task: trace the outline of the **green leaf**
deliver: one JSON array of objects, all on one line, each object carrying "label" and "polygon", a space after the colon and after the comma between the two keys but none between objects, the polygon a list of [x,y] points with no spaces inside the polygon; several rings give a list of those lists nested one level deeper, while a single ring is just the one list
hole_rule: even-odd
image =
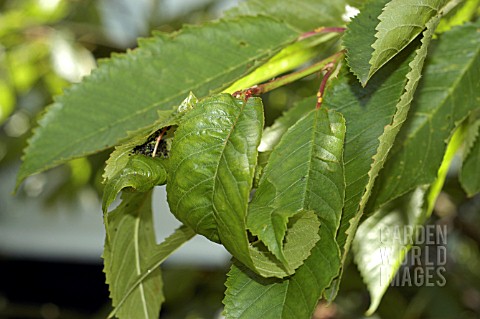
[{"label": "green leaf", "polygon": [[[323,227],[328,227],[331,232],[335,233],[339,223],[344,194],[344,184],[342,156],[343,151],[344,127],[343,119],[339,113],[334,112],[328,113],[324,110],[316,110],[310,112],[289,129],[271,154],[249,208],[247,220],[248,229],[262,240],[277,257],[282,254],[281,250],[285,228],[286,220],[294,213],[301,210],[314,210],[325,224]],[[273,219],[268,223],[266,219]]]},{"label": "green leaf", "polygon": [[[404,91],[399,100],[392,120],[384,128],[383,132],[379,137],[378,147],[372,159],[373,161],[368,172],[368,181],[364,189],[356,212],[353,218],[348,220],[349,226],[345,233],[341,232],[339,236],[347,235],[344,248],[343,261],[345,261],[351,242],[355,235],[359,223],[371,194],[375,180],[380,170],[382,169],[391,148],[399,131],[407,117],[413,97],[421,77],[424,62],[427,55],[427,50],[435,30],[443,14],[447,13],[450,9],[456,5],[456,1],[451,1],[449,6],[444,8],[433,18],[429,20],[423,33],[420,47],[415,51],[413,60],[409,64],[410,71],[406,74],[407,82]],[[343,242],[343,239],[339,238],[339,242]],[[343,213],[348,218],[349,214]]]},{"label": "green leaf", "polygon": [[477,116],[472,116],[473,121],[470,121],[467,133],[466,144],[464,153],[462,166],[459,177],[462,185],[468,196],[473,196],[479,192],[480,192],[480,138],[480,113],[477,108],[476,114],[471,114]]},{"label": "green leaf", "polygon": [[[310,250],[318,239],[317,233],[319,222],[312,212],[293,210],[276,222],[271,221],[267,223],[281,232],[282,236],[286,236],[285,255],[277,255],[278,261],[265,249],[262,242],[249,244],[246,221],[247,210],[257,156],[257,150],[263,125],[263,108],[259,98],[250,98],[246,103],[227,94],[209,97],[199,103],[195,108],[183,117],[182,125],[177,129],[172,147],[170,172],[167,185],[167,197],[172,211],[176,217],[199,233],[212,240],[221,242],[236,258],[253,270],[265,276],[275,276],[282,277],[292,274],[308,255]],[[261,180],[257,192],[264,188]],[[288,221],[290,227],[287,233],[287,226]]]},{"label": "green leaf", "polygon": [[283,113],[280,117],[278,117],[272,125],[264,130],[259,147],[258,146],[259,154],[255,175],[254,188],[258,188],[258,182],[269,159],[270,154],[274,148],[279,142],[284,133],[301,118],[312,109],[312,102],[310,98],[307,98],[300,101],[288,110]]},{"label": "green leaf", "polygon": [[322,109],[310,111],[286,132],[272,153],[261,180],[264,189],[258,188],[252,200],[247,222],[253,233],[264,239],[274,251],[277,239],[273,228],[263,228],[262,218],[266,215],[253,215],[257,209],[269,205],[280,214],[287,210],[292,211],[304,209],[314,211],[322,222],[319,232],[320,239],[312,250],[310,255],[301,267],[297,269],[294,275],[283,280],[265,279],[235,263],[229,273],[226,296],[224,300],[226,318],[310,318],[319,298],[324,290],[338,273],[340,262],[339,249],[334,239],[342,211],[344,191],[343,155],[343,141],[345,134],[345,123],[340,113]]},{"label": "green leaf", "polygon": [[[182,224],[175,232],[165,239],[162,243],[158,245],[152,250],[148,252],[150,256],[141,274],[138,275],[135,279],[129,280],[128,284],[119,297],[119,300],[115,309],[109,314],[108,318],[114,317],[118,310],[122,308],[124,303],[128,301],[130,297],[136,290],[140,286],[148,279],[150,275],[156,271],[165,260],[169,256],[176,250],[194,236],[195,232],[190,228]],[[118,252],[116,253],[120,254],[123,252]],[[163,300],[164,297],[160,296]],[[143,253],[148,253],[144,251]]]},{"label": "green leaf", "polygon": [[147,271],[147,266],[151,255],[155,248],[155,237],[152,223],[151,200],[151,192],[142,193],[124,194],[123,201],[120,206],[108,214],[105,222],[107,234],[103,256],[104,260],[104,270],[109,288],[113,306],[116,310],[117,318],[151,318],[158,317],[161,304],[164,299],[162,290],[163,284],[159,268],[152,270],[147,278],[132,291],[123,302],[122,297],[127,293],[131,284],[135,282],[136,277]]},{"label": "green leaf", "polygon": [[55,166],[74,158],[94,153],[113,146],[126,137],[128,132],[150,124],[157,119],[157,110],[170,110],[181,103],[182,99],[191,91],[200,97],[223,90],[236,80],[249,73],[264,61],[290,43],[298,36],[298,32],[281,22],[265,17],[243,17],[240,19],[222,20],[206,24],[200,27],[186,26],[179,32],[168,35],[158,33],[153,37],[139,41],[139,48],[123,55],[117,55],[107,61],[103,61],[91,75],[59,97],[40,120],[25,152],[24,160],[17,178],[17,185],[27,176]]},{"label": "green leaf", "polygon": [[437,34],[445,32],[449,30],[453,27],[462,25],[470,21],[475,21],[475,15],[479,13],[477,11],[480,6],[480,0],[468,0],[461,2],[458,6],[442,19],[439,25],[436,30]]},{"label": "green leaf", "polygon": [[[426,192],[425,186],[405,195],[386,205],[367,219],[359,226],[353,243],[352,248],[358,268],[369,291],[371,298],[371,303],[366,315],[371,315],[377,308],[381,300],[391,281],[394,277],[411,246],[411,243],[414,239],[416,234],[412,232],[412,236],[401,240],[392,234],[395,229],[404,230],[406,226],[422,225],[426,218],[426,211],[424,208],[424,200]],[[412,229],[417,230],[414,226]]]},{"label": "green leaf", "polygon": [[[376,153],[380,142],[379,138],[382,134],[386,125],[391,123],[399,100],[406,84],[406,75],[409,70],[409,64],[414,56],[413,52],[415,48],[411,47],[397,57],[380,71],[377,76],[372,79],[367,87],[363,88],[353,76],[344,70],[339,75],[338,80],[333,80],[324,100],[326,107],[337,110],[344,115],[347,125],[347,129],[344,154],[346,187],[345,204],[337,237],[338,244],[342,252],[343,264],[349,251],[350,240],[355,233],[347,233],[350,224],[355,218],[359,209],[360,202],[366,191],[366,187],[370,181],[368,174],[373,163],[373,157]],[[340,281],[340,277],[334,283],[328,294],[328,299],[332,300],[337,293]]]},{"label": "green leaf", "polygon": [[322,57],[326,58],[332,54],[340,50],[338,46],[333,44],[339,35],[334,33],[327,33],[315,36],[298,41],[286,47],[264,64],[251,73],[235,82],[223,92],[232,94],[237,91],[242,90],[272,79],[282,74],[293,70],[313,59],[318,59]]},{"label": "green leaf", "polygon": [[[133,150],[147,143],[154,144],[156,139],[161,133],[162,129],[172,126],[178,126],[184,114],[193,108],[198,101],[198,100],[191,92],[183,101],[176,110],[162,111],[158,111],[158,118],[154,123],[136,130],[132,132],[128,132],[128,139],[122,144],[116,146],[114,151],[110,155],[107,161],[103,176],[105,182],[106,181],[119,173],[127,164],[131,155],[139,152]],[[171,139],[167,136],[170,134],[165,134],[162,138],[162,140],[167,140],[168,145]],[[144,154],[148,156],[153,154]]]},{"label": "green leaf", "polygon": [[357,212],[362,195],[369,180],[368,174],[372,164],[372,158],[376,153],[379,143],[378,139],[383,132],[385,126],[391,123],[395,110],[395,106],[399,100],[406,82],[405,76],[409,69],[408,65],[412,58],[412,54],[408,55],[399,56],[392,65],[388,66],[364,88],[351,76],[343,70],[336,81],[332,81],[329,93],[325,95],[324,103],[328,107],[342,113],[346,120],[347,128],[344,157],[345,165],[346,191],[345,206],[337,239],[342,250],[346,239],[345,233],[351,220]]},{"label": "green leaf", "polygon": [[227,17],[242,16],[248,15],[253,16],[260,14],[270,16],[280,20],[287,24],[292,26],[303,32],[309,31],[322,26],[339,26],[343,24],[342,15],[344,13],[346,2],[342,0],[334,1],[302,0],[292,2],[288,1],[266,0],[249,0],[241,3],[236,7],[224,13]]},{"label": "green leaf", "polygon": [[[406,122],[399,134],[386,163],[376,183],[373,193],[372,200],[368,205],[368,211],[375,211],[383,204],[421,185],[432,183],[436,178],[446,148],[446,144],[457,125],[467,117],[471,111],[479,108],[480,94],[480,35],[477,31],[478,25],[468,24],[451,30],[443,34],[438,40],[434,41],[425,66],[421,81],[412,104],[412,109]],[[470,175],[475,179],[475,175]]]},{"label": "green leaf", "polygon": [[[444,14],[443,7],[447,4],[448,0],[392,0],[384,7],[383,11],[378,18],[380,21],[376,28],[377,32],[375,35],[376,39],[372,46],[374,51],[369,62],[371,66],[368,75],[367,80],[383,66],[415,39],[427,26],[428,22],[432,19],[437,16],[436,20]],[[432,24],[438,24],[438,21]]]},{"label": "green leaf", "polygon": [[301,118],[306,114],[312,109],[312,104],[311,99],[305,99],[295,104],[292,108],[291,108],[283,113],[280,117],[278,117],[272,125],[264,130],[259,147],[259,152],[265,152],[272,151],[279,142],[284,133]]},{"label": "green leaf", "polygon": [[155,186],[165,184],[167,177],[167,173],[164,164],[164,160],[143,155],[132,155],[124,168],[106,182],[104,191],[102,209],[105,214],[110,204],[115,200],[116,196],[122,189],[127,188],[140,192],[145,192],[151,190]]},{"label": "green leaf", "polygon": [[[437,179],[430,185],[424,185],[390,202],[382,207],[360,225],[352,245],[356,263],[371,296],[371,303],[366,315],[371,315],[377,308],[383,296],[404,258],[416,236],[417,226],[423,225],[433,211],[435,202],[443,187],[448,170],[454,157],[462,143],[464,130],[458,129],[450,141],[442,163],[438,171]],[[398,236],[391,236],[394,231],[408,228],[413,230],[410,235],[404,234],[405,238],[399,240]]]},{"label": "green leaf", "polygon": [[[263,112],[261,103],[258,98],[252,98],[246,103],[227,94],[221,94],[204,99],[191,111],[184,116],[182,124],[176,131],[172,146],[170,171],[167,182],[167,197],[172,213],[181,221],[209,239],[218,242],[219,238],[214,212],[214,194],[221,185],[223,174],[232,174],[234,179],[238,182],[239,191],[237,205],[246,205],[250,191],[256,159],[256,149],[258,145],[263,124]],[[227,162],[227,157],[233,156],[232,162]],[[234,170],[230,171],[230,165],[234,166]],[[237,199],[232,197],[229,201]]]},{"label": "green leaf", "polygon": [[364,86],[367,81],[370,68],[371,67],[369,61],[374,51],[372,45],[375,41],[375,27],[378,25],[379,21],[377,17],[382,13],[382,9],[389,0],[370,0],[365,3],[359,13],[351,21],[348,25],[343,37],[343,44],[346,49],[346,59],[351,71]]}]

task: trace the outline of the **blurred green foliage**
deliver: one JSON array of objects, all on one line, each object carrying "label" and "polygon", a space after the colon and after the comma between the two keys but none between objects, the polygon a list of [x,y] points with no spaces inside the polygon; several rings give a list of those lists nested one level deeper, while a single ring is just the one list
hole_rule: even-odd
[{"label": "blurred green foliage", "polygon": [[[185,23],[195,23],[215,17],[218,13],[218,1],[202,1],[185,8],[181,6],[181,10],[163,9],[167,1],[153,0],[132,1],[120,0],[83,1],[69,0],[2,0],[0,4],[0,170],[16,170],[23,150],[39,115],[53,100],[54,96],[58,95],[72,83],[78,82],[96,66],[96,60],[109,57],[112,53],[123,52],[127,49],[134,48],[138,37],[147,36],[155,29],[170,32],[180,28]],[[108,151],[91,157],[75,160],[61,167],[29,178],[19,191],[19,196],[34,197],[41,196],[46,204],[62,199],[72,198],[79,189],[86,187],[95,189],[100,196],[102,191],[101,176]]]}]

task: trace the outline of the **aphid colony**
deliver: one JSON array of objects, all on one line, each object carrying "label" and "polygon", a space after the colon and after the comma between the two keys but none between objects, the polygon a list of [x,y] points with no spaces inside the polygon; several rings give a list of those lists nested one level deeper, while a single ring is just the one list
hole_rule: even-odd
[{"label": "aphid colony", "polygon": [[152,157],[164,158],[168,158],[171,144],[171,138],[166,136],[166,132],[171,128],[166,126],[166,128],[160,129],[155,132],[148,137],[147,141],[143,144],[135,146],[132,150],[132,154],[141,154]]}]

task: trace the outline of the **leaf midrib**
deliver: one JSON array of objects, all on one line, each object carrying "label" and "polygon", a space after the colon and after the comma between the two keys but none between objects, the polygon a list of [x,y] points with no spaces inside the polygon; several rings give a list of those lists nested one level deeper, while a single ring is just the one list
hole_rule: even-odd
[{"label": "leaf midrib", "polygon": [[[141,261],[140,257],[139,240],[140,217],[139,215],[135,221],[134,234],[134,242],[135,260],[137,275],[137,276],[141,275],[141,267],[140,265]],[[145,295],[144,286],[143,282],[137,287],[139,288],[141,303],[142,301],[142,308],[144,312],[145,318],[148,319],[148,310],[147,308]]]},{"label": "leaf midrib", "polygon": [[[427,122],[431,122],[431,120],[439,111],[446,103],[448,99],[449,99],[454,95],[457,90],[463,88],[459,85],[463,80],[468,73],[472,66],[479,57],[480,53],[480,47],[474,56],[466,66],[467,66],[460,71],[462,72],[458,72],[457,80],[453,82],[451,86],[447,87],[448,94],[445,95],[443,99],[440,100],[439,106],[435,108],[432,112],[427,113],[423,113],[428,119],[418,126],[416,130],[400,143],[400,147],[391,150],[392,156],[400,152],[403,147],[415,136],[417,135],[417,132],[424,128]],[[445,86],[437,89],[445,92]],[[454,106],[451,107],[454,108]]]},{"label": "leaf midrib", "polygon": [[[44,167],[49,168],[57,165],[55,164],[61,162],[66,158],[75,158],[95,153],[95,152],[107,149],[114,145],[108,145],[102,148],[97,149],[97,151],[83,152],[73,157],[60,157],[60,155],[70,150],[78,148],[78,145],[83,143],[96,135],[100,134],[114,126],[130,121],[134,118],[144,114],[156,107],[176,99],[187,94],[191,91],[195,90],[230,73],[252,63],[254,61],[260,61],[265,56],[269,56],[272,52],[276,52],[282,47],[291,42],[291,39],[287,42],[282,42],[276,49],[270,50],[264,50],[266,51],[247,60],[243,60],[244,62],[235,67],[228,68],[223,72],[219,73],[215,76],[209,78],[204,82],[193,86],[188,89],[183,90],[176,94],[152,104],[151,105],[137,111],[132,115],[122,118],[112,123],[111,124],[84,136],[84,138],[78,139],[70,144],[54,153],[49,154],[53,154],[52,158],[59,158],[48,165]],[[209,94],[220,92],[234,82],[243,76],[249,73],[245,72],[236,78],[216,88],[209,91]],[[119,140],[125,137],[125,136],[116,139]],[[60,101],[56,103],[63,105]]]}]

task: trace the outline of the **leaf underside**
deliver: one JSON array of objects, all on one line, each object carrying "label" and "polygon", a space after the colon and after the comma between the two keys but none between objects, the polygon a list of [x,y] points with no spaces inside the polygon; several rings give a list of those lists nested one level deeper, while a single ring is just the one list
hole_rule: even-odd
[{"label": "leaf underside", "polygon": [[[143,253],[148,253],[148,259],[146,259],[145,267],[142,267],[142,271],[133,278],[120,290],[115,292],[118,296],[116,306],[109,315],[108,318],[115,316],[128,319],[132,316],[121,317],[117,312],[121,309],[123,309],[123,305],[127,302],[131,300],[131,296],[137,292],[138,287],[145,283],[147,281],[151,274],[155,274],[159,270],[160,265],[175,251],[194,236],[195,232],[190,228],[182,224],[182,226],[169,236],[160,244],[155,246],[154,249]],[[117,276],[116,272],[108,275],[106,277]],[[116,289],[116,286],[111,286],[110,289]],[[160,299],[163,300],[163,295],[160,295]],[[111,267],[108,271],[114,270]],[[107,234],[111,233],[107,229]]]},{"label": "leaf underside", "polygon": [[411,236],[400,237],[394,235],[395,230],[401,230],[418,225],[422,225],[425,221],[426,212],[424,205],[425,196],[427,187],[423,187],[411,192],[386,205],[362,223],[358,228],[352,247],[357,265],[363,279],[366,284],[371,297],[371,301],[370,306],[366,314],[370,315],[377,309],[382,297],[400,266],[404,259],[408,250],[411,246],[410,243],[414,241],[415,235],[412,231]]},{"label": "leaf underside", "polygon": [[368,75],[367,80],[384,65],[409,44],[423,31],[429,21],[437,15],[448,0],[393,0],[387,3],[379,17],[380,23],[376,26],[377,33],[375,34],[376,40],[372,45],[374,51],[369,62],[371,66]]},{"label": "leaf underside", "polygon": [[383,296],[395,274],[399,269],[407,253],[415,242],[418,226],[423,225],[432,213],[436,200],[442,189],[450,166],[462,142],[463,130],[457,130],[450,141],[435,181],[429,185],[423,185],[397,198],[383,206],[364,221],[359,227],[352,245],[355,261],[371,296],[371,302],[367,314],[371,315],[377,308]]},{"label": "leaf underside", "polygon": [[375,28],[379,22],[378,17],[381,13],[384,6],[390,0],[384,0],[380,1],[374,0],[370,0],[365,3],[360,11],[352,20],[348,25],[346,30],[342,39],[346,50],[346,59],[351,71],[363,85],[368,81],[368,74],[371,66],[369,61],[374,51],[372,45],[375,41]]},{"label": "leaf underside", "polygon": [[154,249],[156,244],[152,224],[151,201],[151,191],[144,193],[138,193],[124,194],[122,204],[106,216],[106,226],[107,234],[103,256],[104,260],[104,271],[106,275],[106,281],[109,285],[110,295],[113,307],[116,308],[116,315],[120,318],[151,318],[158,317],[161,305],[164,300],[162,289],[163,285],[160,268],[154,269],[145,280],[134,289],[123,302],[122,299],[138,276],[147,271],[150,254]]}]

